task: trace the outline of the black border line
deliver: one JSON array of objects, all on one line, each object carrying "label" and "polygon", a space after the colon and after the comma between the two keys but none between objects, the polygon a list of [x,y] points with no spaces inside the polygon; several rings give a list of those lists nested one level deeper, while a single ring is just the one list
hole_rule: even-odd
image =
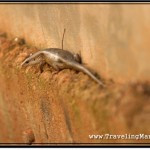
[{"label": "black border line", "polygon": [[29,4],[34,3],[36,4],[41,3],[57,3],[55,4],[60,3],[60,4],[63,3],[61,4],[65,3],[69,3],[67,4],[71,3],[75,3],[80,4],[84,3],[91,4],[98,3],[111,4],[115,3],[124,4],[124,3],[133,4],[140,3],[138,4],[147,3],[147,4],[150,3],[150,0],[142,0],[144,1],[138,0],[120,0],[122,1],[116,0],[96,0],[92,1],[84,0],[69,0],[71,1],[67,0],[42,0],[44,1],[40,0],[13,0],[15,1],[11,0],[4,0],[2,1],[0,0],[0,4],[3,3],[7,3],[11,4],[10,3],[14,4],[18,3],[22,4],[20,3],[31,3]]},{"label": "black border line", "polygon": [[150,0],[140,1],[129,0],[131,1],[128,0],[122,1],[111,0],[113,1],[107,0],[109,1],[99,1],[99,0],[91,2],[86,0],[84,1],[80,1],[76,0],[72,1],[58,1],[60,0],[54,1],[32,1],[28,0],[24,1],[19,0],[13,1],[8,0],[2,1],[0,0],[0,4],[92,4],[90,5],[95,4],[107,4],[105,5],[110,4],[150,4]]},{"label": "black border line", "polygon": [[[110,145],[106,145],[109,144],[111,145],[109,146],[118,146],[116,147],[121,146],[132,146],[130,147],[134,146],[138,146],[136,145],[141,146],[139,145],[144,146],[150,146],[150,143],[32,143],[32,145],[28,144],[28,143],[0,143],[0,147],[4,145],[5,144],[6,144],[6,146],[10,144],[10,146],[19,146],[19,145],[22,146],[29,146],[33,147],[36,146],[34,147],[40,146],[37,144],[40,144],[44,146],[44,145],[47,146],[52,146],[50,145],[55,146],[55,145],[58,146],[65,146],[67,145],[73,147],[71,146],[75,146],[79,147],[77,146],[83,146],[81,147],[85,146],[92,147],[95,145],[96,146],[105,146],[103,145],[108,146]],[[19,144],[17,145],[15,144]]]},{"label": "black border line", "polygon": [[11,3],[18,2],[36,2],[34,3],[41,2],[51,2],[55,3],[60,2],[60,3],[65,2],[71,2],[69,3],[76,2],[80,3],[83,2],[91,3],[96,2],[102,2],[106,3],[113,2],[129,2],[127,3],[134,2],[142,2],[140,3],[146,2],[150,2],[150,0],[142,0],[144,1],[138,0],[119,0],[121,1],[117,0],[96,0],[92,1],[88,0],[42,0],[44,1],[40,0],[6,0],[2,1],[0,0],[0,2],[13,2]]}]

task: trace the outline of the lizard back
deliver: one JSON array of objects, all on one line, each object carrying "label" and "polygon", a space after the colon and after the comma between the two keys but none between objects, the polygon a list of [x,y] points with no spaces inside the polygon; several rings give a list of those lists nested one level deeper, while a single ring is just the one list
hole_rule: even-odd
[{"label": "lizard back", "polygon": [[66,60],[69,61],[73,62],[77,62],[73,54],[70,52],[66,50],[64,50],[57,48],[51,48],[47,49],[42,50],[44,51],[51,52],[52,53],[58,56],[58,57],[62,57],[61,58]]}]

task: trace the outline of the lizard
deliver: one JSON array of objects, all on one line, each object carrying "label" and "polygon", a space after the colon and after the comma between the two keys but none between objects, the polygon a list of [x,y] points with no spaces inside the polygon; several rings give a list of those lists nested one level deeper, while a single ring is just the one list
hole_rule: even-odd
[{"label": "lizard", "polygon": [[101,86],[103,87],[105,86],[103,82],[96,77],[91,71],[81,64],[81,58],[78,54],[74,54],[69,51],[63,49],[63,43],[65,31],[65,28],[64,31],[62,39],[62,49],[56,48],[50,48],[38,51],[39,52],[35,52],[33,55],[31,55],[22,62],[21,67],[24,66],[39,64],[41,64],[40,67],[41,69],[45,63],[49,64],[52,67],[57,71],[59,71],[63,69],[73,69],[77,71],[81,71],[88,75],[89,76]]},{"label": "lizard", "polygon": [[81,64],[81,60],[78,54],[74,54],[69,51],[57,48],[50,48],[42,50],[36,52],[32,55],[27,58],[22,62],[21,66],[26,66],[30,65],[41,64],[42,67],[44,63],[46,63],[48,64],[57,71],[59,71],[63,69],[73,69],[77,71],[81,71],[88,75],[89,76],[101,86],[103,87],[105,86],[103,82],[96,77],[91,71]]}]

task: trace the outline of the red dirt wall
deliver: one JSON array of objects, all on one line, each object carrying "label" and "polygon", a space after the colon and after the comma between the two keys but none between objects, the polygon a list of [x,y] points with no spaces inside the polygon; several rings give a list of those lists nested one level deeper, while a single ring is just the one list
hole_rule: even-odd
[{"label": "red dirt wall", "polygon": [[5,34],[1,33],[0,40],[0,126],[1,130],[0,133],[0,143],[25,143],[29,144],[40,143],[108,143],[149,143],[150,140],[114,139],[90,139],[88,135],[97,134],[95,135],[108,134],[149,134],[150,128],[149,126],[150,122],[150,83],[147,81],[139,81],[123,84],[118,84],[113,81],[109,81],[104,79],[106,84],[106,89],[101,88],[92,80],[86,75],[81,72],[77,72],[67,69],[63,70],[56,74],[53,74],[54,70],[46,65],[43,72],[41,74],[40,71],[39,66],[23,68],[19,68],[21,63],[30,53],[38,50],[37,48],[25,44],[19,40],[16,41],[11,38],[7,38]]}]

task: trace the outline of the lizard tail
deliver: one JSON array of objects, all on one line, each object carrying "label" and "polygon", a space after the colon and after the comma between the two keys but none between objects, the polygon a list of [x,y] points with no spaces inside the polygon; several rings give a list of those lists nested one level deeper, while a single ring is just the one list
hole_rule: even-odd
[{"label": "lizard tail", "polygon": [[85,67],[80,64],[76,62],[69,62],[63,59],[62,60],[65,64],[69,66],[69,68],[73,68],[78,71],[82,71],[83,72],[89,76],[100,85],[100,86],[105,87],[104,83],[96,77],[95,76],[94,74]]},{"label": "lizard tail", "polygon": [[77,71],[82,71],[89,76],[101,86],[104,87],[105,86],[103,82],[99,79],[97,77],[96,78],[94,74],[85,67],[79,64],[77,64],[73,67],[75,67]]}]

